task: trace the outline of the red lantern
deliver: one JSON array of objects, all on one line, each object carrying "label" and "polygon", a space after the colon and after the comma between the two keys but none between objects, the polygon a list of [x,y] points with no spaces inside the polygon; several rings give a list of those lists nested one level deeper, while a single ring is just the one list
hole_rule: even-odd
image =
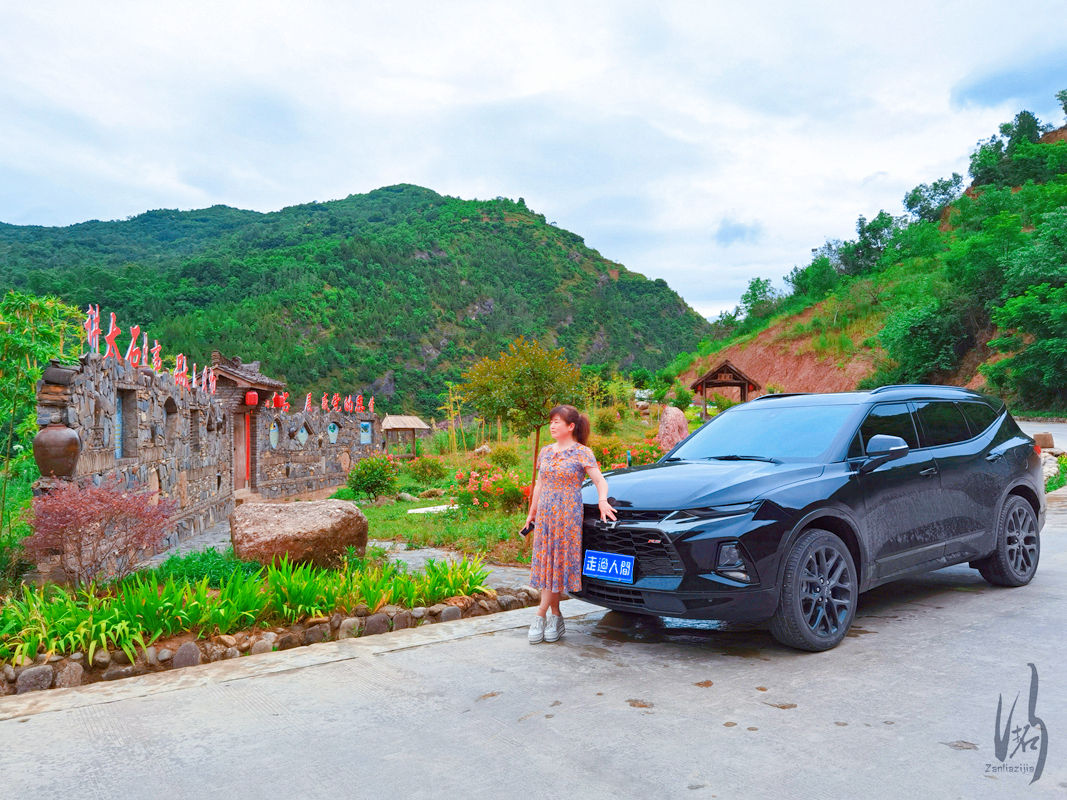
[{"label": "red lantern", "polygon": [[254,406],[258,405],[258,393],[255,391],[247,391],[245,395],[245,405],[250,406]]}]

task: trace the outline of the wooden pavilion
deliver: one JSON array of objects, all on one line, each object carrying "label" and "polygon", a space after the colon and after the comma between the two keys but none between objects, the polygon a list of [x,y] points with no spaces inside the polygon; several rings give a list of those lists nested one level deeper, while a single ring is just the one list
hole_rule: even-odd
[{"label": "wooden pavilion", "polygon": [[382,425],[383,436],[387,447],[389,443],[399,443],[403,441],[410,441],[411,449],[410,453],[395,454],[402,458],[414,458],[416,454],[415,440],[417,436],[422,435],[431,430],[430,426],[417,416],[397,415],[386,415],[383,420]]},{"label": "wooden pavilion", "polygon": [[741,402],[747,402],[749,393],[762,390],[761,385],[746,375],[727,359],[692,383],[690,387],[693,391],[703,395],[703,416],[707,418],[708,388],[735,387],[739,389]]}]

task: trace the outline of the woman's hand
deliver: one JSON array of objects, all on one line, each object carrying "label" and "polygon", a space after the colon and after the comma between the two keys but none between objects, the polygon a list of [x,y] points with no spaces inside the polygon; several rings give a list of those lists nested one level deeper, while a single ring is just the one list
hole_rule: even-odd
[{"label": "woman's hand", "polygon": [[601,521],[616,520],[615,509],[610,505],[606,499],[601,499],[598,503]]}]

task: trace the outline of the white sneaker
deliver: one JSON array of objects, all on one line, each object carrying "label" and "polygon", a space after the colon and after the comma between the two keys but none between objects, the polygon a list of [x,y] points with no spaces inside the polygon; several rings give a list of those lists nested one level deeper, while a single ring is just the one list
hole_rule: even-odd
[{"label": "white sneaker", "polygon": [[530,644],[542,643],[545,639],[546,619],[537,615],[529,628],[528,635],[528,640]]},{"label": "white sneaker", "polygon": [[565,633],[565,626],[562,616],[557,616],[549,612],[544,630],[543,637],[546,642],[555,642]]}]

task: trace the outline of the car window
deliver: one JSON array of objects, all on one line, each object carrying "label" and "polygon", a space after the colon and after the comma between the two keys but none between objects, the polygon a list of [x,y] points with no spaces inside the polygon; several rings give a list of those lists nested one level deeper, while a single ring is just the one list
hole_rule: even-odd
[{"label": "car window", "polygon": [[855,410],[855,405],[793,406],[776,405],[774,401],[738,406],[713,418],[673,453],[673,457],[689,460],[707,459],[727,455],[743,455],[795,460],[816,460],[823,457]]},{"label": "car window", "polygon": [[966,402],[959,405],[970,427],[971,434],[975,436],[983,432],[994,422],[998,415],[997,411],[993,409],[985,403],[977,402]]},{"label": "car window", "polygon": [[910,448],[918,448],[918,442],[915,429],[907,403],[882,404],[873,408],[864,421],[860,431],[864,445],[867,445],[872,437],[879,434],[897,436],[905,440]]},{"label": "car window", "polygon": [[860,434],[858,431],[852,440],[846,457],[850,459],[863,457],[864,453],[864,449]]},{"label": "car window", "polygon": [[923,430],[924,446],[939,446],[967,440],[972,437],[963,414],[954,402],[940,401],[925,401],[917,403],[917,414]]}]

